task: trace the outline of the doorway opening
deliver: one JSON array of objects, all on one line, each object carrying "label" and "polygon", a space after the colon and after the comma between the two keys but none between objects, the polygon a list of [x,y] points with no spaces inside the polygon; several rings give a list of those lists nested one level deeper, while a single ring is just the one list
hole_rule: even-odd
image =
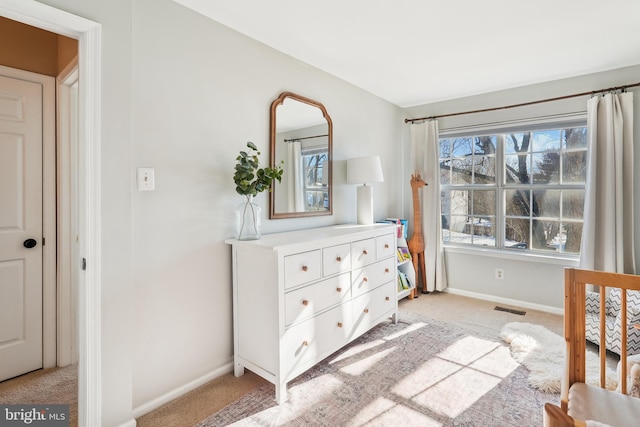
[{"label": "doorway opening", "polygon": [[88,267],[79,273],[77,325],[78,331],[77,354],[80,362],[78,376],[78,422],[80,426],[100,425],[101,416],[100,317],[100,269],[101,265],[100,248],[100,149],[100,87],[101,27],[97,23],[32,0],[10,0],[0,4],[0,16],[38,28],[78,40],[78,66],[81,78],[78,83],[78,151],[77,164],[71,165],[78,172],[78,216],[75,222],[78,230],[78,255]]}]

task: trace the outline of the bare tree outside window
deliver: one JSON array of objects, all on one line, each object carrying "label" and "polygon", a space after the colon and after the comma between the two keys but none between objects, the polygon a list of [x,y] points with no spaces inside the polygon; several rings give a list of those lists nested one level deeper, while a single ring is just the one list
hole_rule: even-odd
[{"label": "bare tree outside window", "polygon": [[581,240],[586,172],[586,127],[560,129],[550,129],[456,138],[444,138],[440,140],[441,201],[442,205],[444,237],[446,243],[524,250],[578,254]]}]

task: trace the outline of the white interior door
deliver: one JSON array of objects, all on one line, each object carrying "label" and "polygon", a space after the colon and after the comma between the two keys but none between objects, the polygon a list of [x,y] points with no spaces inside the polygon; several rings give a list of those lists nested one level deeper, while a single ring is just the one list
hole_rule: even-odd
[{"label": "white interior door", "polygon": [[0,361],[0,381],[43,367],[42,316],[42,222],[42,193],[43,89],[41,84],[8,77],[0,76]]}]

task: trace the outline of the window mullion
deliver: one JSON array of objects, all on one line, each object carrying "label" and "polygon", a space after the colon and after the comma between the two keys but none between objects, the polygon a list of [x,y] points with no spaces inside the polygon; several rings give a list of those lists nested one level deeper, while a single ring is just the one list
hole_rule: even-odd
[{"label": "window mullion", "polygon": [[495,210],[496,216],[495,220],[496,224],[495,234],[496,242],[496,248],[500,249],[504,248],[505,213],[504,206],[504,180],[505,174],[504,151],[504,134],[497,134],[496,171],[496,212]]}]

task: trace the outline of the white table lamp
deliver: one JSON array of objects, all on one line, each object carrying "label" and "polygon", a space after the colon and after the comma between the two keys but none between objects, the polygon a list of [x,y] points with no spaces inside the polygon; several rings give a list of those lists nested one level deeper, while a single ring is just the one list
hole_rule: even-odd
[{"label": "white table lamp", "polygon": [[349,159],[347,161],[347,183],[352,184],[363,184],[357,188],[357,224],[373,224],[373,191],[371,186],[366,184],[378,182],[383,182],[383,174],[380,157],[378,156],[372,156]]}]

